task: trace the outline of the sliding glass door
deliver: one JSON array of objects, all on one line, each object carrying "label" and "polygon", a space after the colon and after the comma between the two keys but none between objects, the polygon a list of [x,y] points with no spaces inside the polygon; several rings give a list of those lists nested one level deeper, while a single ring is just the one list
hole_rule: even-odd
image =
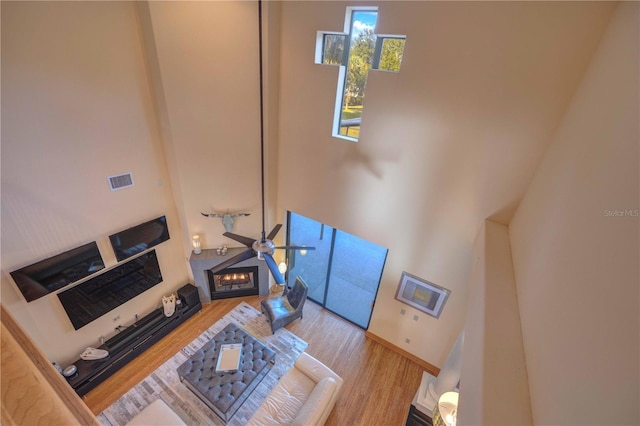
[{"label": "sliding glass door", "polygon": [[320,304],[324,304],[325,295],[331,255],[333,229],[318,222],[293,213],[289,213],[288,226],[287,245],[303,245],[315,247],[315,250],[306,251],[292,250],[288,252],[288,280],[292,286],[297,275],[302,277],[309,287],[308,298]]},{"label": "sliding glass door", "polygon": [[289,280],[294,280],[296,276],[301,276],[309,286],[308,297],[333,312],[363,328],[368,327],[372,311],[387,253],[387,249],[357,237],[292,212],[289,212],[287,244],[315,246],[315,250],[306,252],[294,251],[289,252]]}]

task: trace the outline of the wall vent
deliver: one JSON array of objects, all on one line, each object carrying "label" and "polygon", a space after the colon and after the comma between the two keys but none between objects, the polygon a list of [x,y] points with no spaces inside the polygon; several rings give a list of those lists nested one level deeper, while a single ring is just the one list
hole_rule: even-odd
[{"label": "wall vent", "polygon": [[133,176],[131,172],[121,175],[109,176],[108,179],[111,190],[114,191],[122,189],[129,187],[134,186]]}]

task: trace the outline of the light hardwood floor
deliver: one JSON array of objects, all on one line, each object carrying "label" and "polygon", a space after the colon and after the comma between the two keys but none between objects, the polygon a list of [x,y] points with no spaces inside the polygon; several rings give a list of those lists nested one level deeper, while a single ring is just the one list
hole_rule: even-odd
[{"label": "light hardwood floor", "polygon": [[[306,352],[325,363],[345,380],[341,396],[327,421],[326,425],[404,425],[411,401],[420,383],[423,370],[419,365],[365,336],[365,331],[323,309],[311,301],[306,301],[303,319],[294,321],[285,328],[309,343]],[[84,400],[93,413],[98,414],[111,404],[243,300],[260,311],[260,296],[246,297],[220,300],[204,305],[202,312],[197,314],[85,396]]]}]

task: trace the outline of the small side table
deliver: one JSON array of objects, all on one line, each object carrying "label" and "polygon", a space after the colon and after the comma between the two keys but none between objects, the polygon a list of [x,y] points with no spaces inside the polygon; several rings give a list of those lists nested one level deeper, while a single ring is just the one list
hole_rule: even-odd
[{"label": "small side table", "polygon": [[273,297],[280,296],[282,295],[285,288],[286,284],[278,285],[280,284],[274,284],[274,285],[270,287],[269,294],[269,296]]},{"label": "small side table", "polygon": [[409,411],[406,422],[406,426],[433,426],[432,419],[424,413],[419,410],[414,404],[412,404]]},{"label": "small side table", "polygon": [[430,375],[427,373],[423,373],[422,381],[414,397],[407,417],[406,426],[433,426],[433,422],[430,411],[422,403],[426,394]]}]

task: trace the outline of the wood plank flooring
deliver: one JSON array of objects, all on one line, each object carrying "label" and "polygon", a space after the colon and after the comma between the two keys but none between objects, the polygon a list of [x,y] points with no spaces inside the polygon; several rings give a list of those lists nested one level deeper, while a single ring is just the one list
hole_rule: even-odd
[{"label": "wood plank flooring", "polygon": [[[326,425],[404,425],[411,402],[421,380],[422,368],[417,364],[365,336],[364,331],[323,309],[311,301],[306,301],[303,319],[294,321],[285,328],[309,343],[306,352],[325,363],[344,379],[341,396],[327,421]],[[84,401],[94,414],[98,414],[111,404],[243,300],[259,310],[261,297],[255,296],[246,297],[220,300],[204,305],[202,312],[197,314],[85,396]]]}]

